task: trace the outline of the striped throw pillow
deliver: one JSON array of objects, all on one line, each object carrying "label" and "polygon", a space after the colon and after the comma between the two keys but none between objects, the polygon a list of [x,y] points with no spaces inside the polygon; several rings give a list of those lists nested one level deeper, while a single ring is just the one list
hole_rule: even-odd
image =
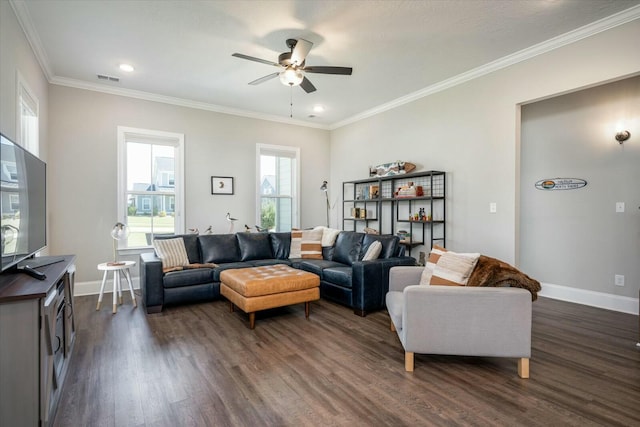
[{"label": "striped throw pillow", "polygon": [[292,230],[291,237],[290,258],[317,259],[322,259],[322,240],[323,232],[322,228],[317,230]]},{"label": "striped throw pillow", "polygon": [[174,267],[185,266],[189,264],[189,262],[183,238],[179,237],[180,238],[166,239],[155,239],[153,245],[157,255],[162,261],[163,269],[173,268]]},{"label": "striped throw pillow", "polygon": [[457,253],[448,251],[439,256],[432,273],[430,283],[432,285],[465,286],[477,262],[480,255],[479,253],[474,254],[468,253]]},{"label": "striped throw pillow", "polygon": [[447,251],[446,249],[437,245],[434,245],[429,255],[423,271],[421,276],[420,285],[430,285],[432,276],[437,262],[440,257]]}]

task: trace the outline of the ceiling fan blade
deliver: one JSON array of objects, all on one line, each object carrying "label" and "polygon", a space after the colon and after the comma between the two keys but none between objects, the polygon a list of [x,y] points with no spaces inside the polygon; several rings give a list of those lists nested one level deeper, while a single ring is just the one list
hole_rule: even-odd
[{"label": "ceiling fan blade", "polygon": [[314,85],[305,77],[304,77],[300,85],[300,86],[306,93],[310,93],[316,91],[316,89]]},{"label": "ceiling fan blade", "polygon": [[238,53],[233,53],[232,56],[239,58],[248,60],[261,63],[278,67],[281,67],[280,64],[270,61],[250,56]]},{"label": "ceiling fan blade", "polygon": [[300,65],[304,62],[306,57],[311,49],[313,45],[313,43],[309,41],[302,39],[298,39],[294,48],[292,52],[291,59],[291,63],[296,65]]},{"label": "ceiling fan blade", "polygon": [[251,85],[257,85],[269,80],[270,80],[278,76],[280,74],[277,72],[265,76],[255,80],[249,83]]},{"label": "ceiling fan blade", "polygon": [[322,66],[310,66],[303,68],[304,72],[327,74],[348,75],[352,75],[352,67]]}]

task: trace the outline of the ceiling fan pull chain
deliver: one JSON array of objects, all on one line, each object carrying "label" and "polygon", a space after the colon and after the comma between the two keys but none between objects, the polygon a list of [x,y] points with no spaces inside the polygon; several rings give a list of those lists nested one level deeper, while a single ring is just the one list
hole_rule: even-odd
[{"label": "ceiling fan pull chain", "polygon": [[293,103],[292,99],[293,93],[293,87],[291,84],[290,89],[290,118],[294,117],[293,116]]}]

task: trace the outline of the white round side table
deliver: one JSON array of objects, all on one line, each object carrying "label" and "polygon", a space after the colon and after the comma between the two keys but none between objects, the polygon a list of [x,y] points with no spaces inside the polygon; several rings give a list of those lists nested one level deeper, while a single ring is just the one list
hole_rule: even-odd
[{"label": "white round side table", "polygon": [[97,268],[101,271],[104,271],[102,283],[96,308],[98,311],[102,302],[104,290],[109,271],[113,272],[113,313],[115,314],[117,310],[117,303],[116,296],[118,296],[119,302],[121,305],[123,301],[122,297],[121,276],[123,276],[128,284],[134,308],[137,304],[134,293],[131,279],[129,269],[135,265],[136,261],[122,261],[117,263],[109,262],[99,264]]}]

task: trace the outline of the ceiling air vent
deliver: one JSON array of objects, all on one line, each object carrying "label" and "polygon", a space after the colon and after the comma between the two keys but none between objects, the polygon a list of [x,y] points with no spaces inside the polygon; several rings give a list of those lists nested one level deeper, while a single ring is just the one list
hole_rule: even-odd
[{"label": "ceiling air vent", "polygon": [[114,82],[118,82],[121,80],[117,77],[110,76],[99,74],[96,76],[101,80],[106,80]]}]

